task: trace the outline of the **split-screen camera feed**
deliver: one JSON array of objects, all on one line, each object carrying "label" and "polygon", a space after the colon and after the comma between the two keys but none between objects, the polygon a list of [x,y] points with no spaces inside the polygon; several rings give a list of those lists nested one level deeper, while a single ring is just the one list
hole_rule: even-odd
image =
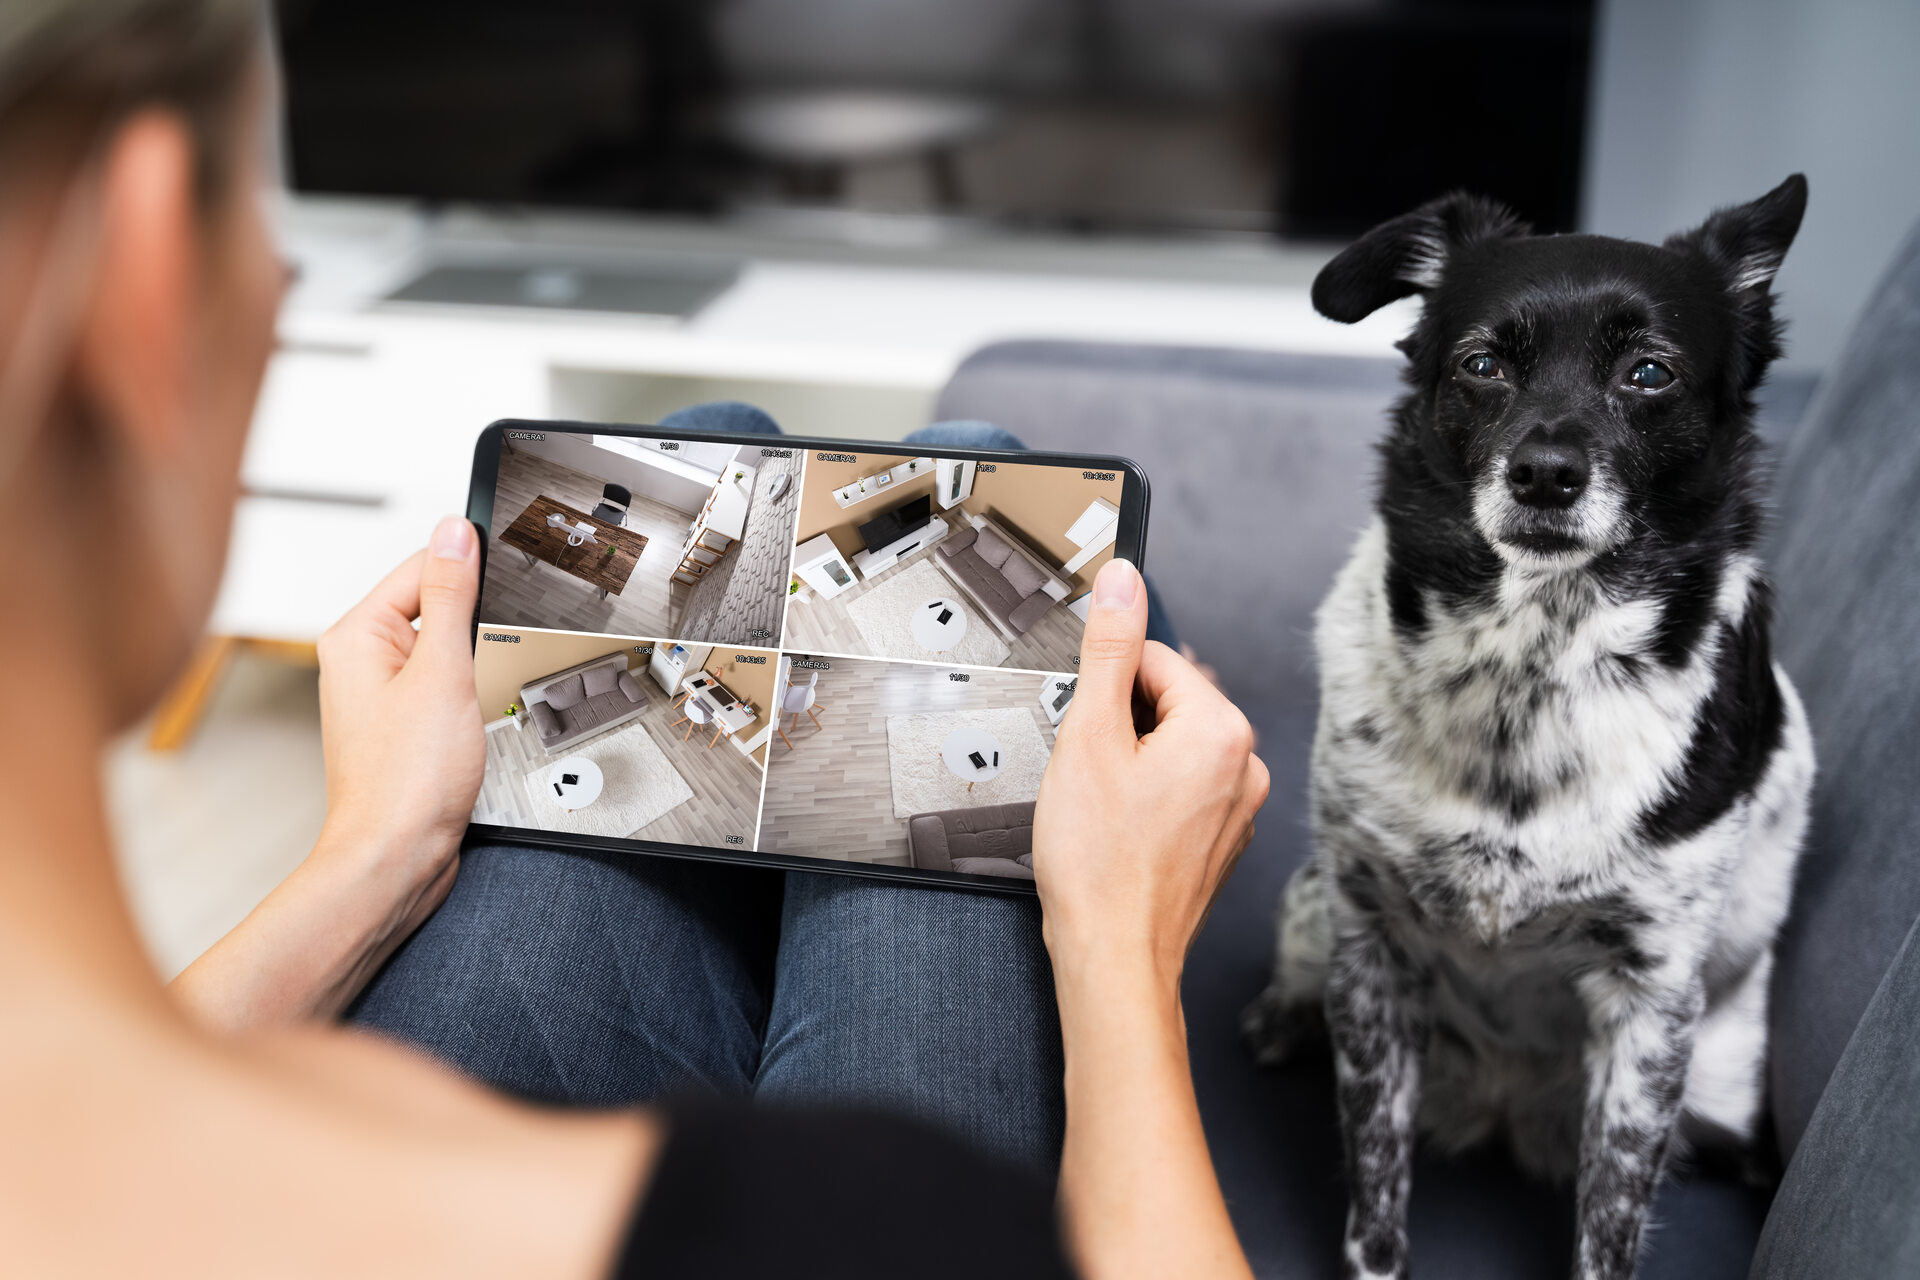
[{"label": "split-screen camera feed", "polygon": [[500,460],[476,644],[476,679],[488,721],[486,778],[473,819],[503,827],[1031,880],[1031,824],[1040,781],[1074,692],[1080,639],[1094,573],[1114,553],[1123,476],[1062,466],[882,453],[809,450],[772,439],[720,443],[527,429],[507,432]]}]

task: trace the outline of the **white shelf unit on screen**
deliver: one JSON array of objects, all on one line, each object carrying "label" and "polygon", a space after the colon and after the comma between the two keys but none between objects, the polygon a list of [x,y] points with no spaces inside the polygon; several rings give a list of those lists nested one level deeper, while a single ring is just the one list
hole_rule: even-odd
[{"label": "white shelf unit on screen", "polygon": [[912,458],[888,470],[857,478],[831,493],[840,508],[847,508],[891,492],[904,482],[932,472],[934,468],[933,458]]}]

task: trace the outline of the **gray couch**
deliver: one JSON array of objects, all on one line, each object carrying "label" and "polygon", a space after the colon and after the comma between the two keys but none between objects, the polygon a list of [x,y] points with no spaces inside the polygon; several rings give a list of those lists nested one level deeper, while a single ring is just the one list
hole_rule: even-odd
[{"label": "gray couch", "polygon": [[[1805,415],[1810,381],[1776,375],[1763,398],[1763,426],[1779,457],[1771,566],[1778,588],[1777,654],[1808,704],[1821,759],[1810,840],[1775,975],[1770,1073],[1773,1131],[1786,1172],[1776,1194],[1702,1169],[1681,1168],[1663,1185],[1640,1274],[1645,1280],[1889,1276],[1920,1273],[1920,744],[1920,246],[1918,231],[1890,271]],[[1255,839],[1193,952],[1184,996],[1193,1066],[1212,1147],[1238,1230],[1260,1275],[1336,1276],[1345,1199],[1331,1072],[1324,1062],[1276,1075],[1255,1070],[1237,1042],[1236,1014],[1266,981],[1276,896],[1308,845],[1302,803],[1317,694],[1308,638],[1311,611],[1365,519],[1375,440],[1398,385],[1395,361],[1018,342],[981,351],[959,370],[937,406],[941,418],[997,421],[1039,448],[1120,452],[1143,462],[1157,492],[1146,556],[1171,619],[1202,654],[1230,660],[1230,689],[1253,718],[1275,786]],[[1565,1275],[1571,1251],[1572,1192],[1524,1179],[1498,1151],[1449,1160],[1423,1153],[1416,1172],[1411,1225],[1416,1274],[1435,1280]]]},{"label": "gray couch", "polygon": [[1026,802],[917,814],[909,819],[910,864],[917,868],[1024,879],[1033,879],[1031,859],[1034,802]]},{"label": "gray couch", "polygon": [[628,669],[625,653],[616,652],[565,669],[522,686],[520,699],[545,751],[557,753],[592,735],[641,715],[648,703],[639,681]]},{"label": "gray couch", "polygon": [[1071,585],[1037,555],[1023,546],[1015,535],[987,517],[969,513],[969,526],[938,544],[937,553],[943,566],[986,613],[995,626],[1013,638],[1026,634],[1053,605],[1064,599]]}]

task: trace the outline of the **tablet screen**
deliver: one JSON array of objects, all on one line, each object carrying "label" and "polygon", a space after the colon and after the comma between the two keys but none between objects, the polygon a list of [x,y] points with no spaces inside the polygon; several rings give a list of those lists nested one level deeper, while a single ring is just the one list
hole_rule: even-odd
[{"label": "tablet screen", "polygon": [[1058,725],[1070,705],[1092,577],[1117,551],[1134,554],[1145,511],[1122,518],[1133,471],[1123,461],[1009,454],[943,456],[766,437],[701,437],[529,422],[492,428],[476,462],[474,515],[488,533],[476,632],[476,682],[488,722],[486,778],[473,820],[484,826],[688,852],[789,856],[903,871],[1029,882],[1032,810]]}]

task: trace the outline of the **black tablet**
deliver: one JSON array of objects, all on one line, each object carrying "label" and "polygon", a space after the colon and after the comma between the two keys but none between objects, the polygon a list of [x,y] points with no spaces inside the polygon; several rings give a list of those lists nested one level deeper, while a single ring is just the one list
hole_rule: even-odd
[{"label": "black tablet", "polygon": [[487,768],[468,837],[761,864],[1030,893],[1032,812],[1058,724],[1068,712],[1092,577],[1114,555],[1142,564],[1149,488],[1139,466],[1123,458],[945,448],[558,422],[504,421],[485,429],[475,450],[468,515],[483,532],[483,575],[474,631],[476,683],[486,721]]}]

